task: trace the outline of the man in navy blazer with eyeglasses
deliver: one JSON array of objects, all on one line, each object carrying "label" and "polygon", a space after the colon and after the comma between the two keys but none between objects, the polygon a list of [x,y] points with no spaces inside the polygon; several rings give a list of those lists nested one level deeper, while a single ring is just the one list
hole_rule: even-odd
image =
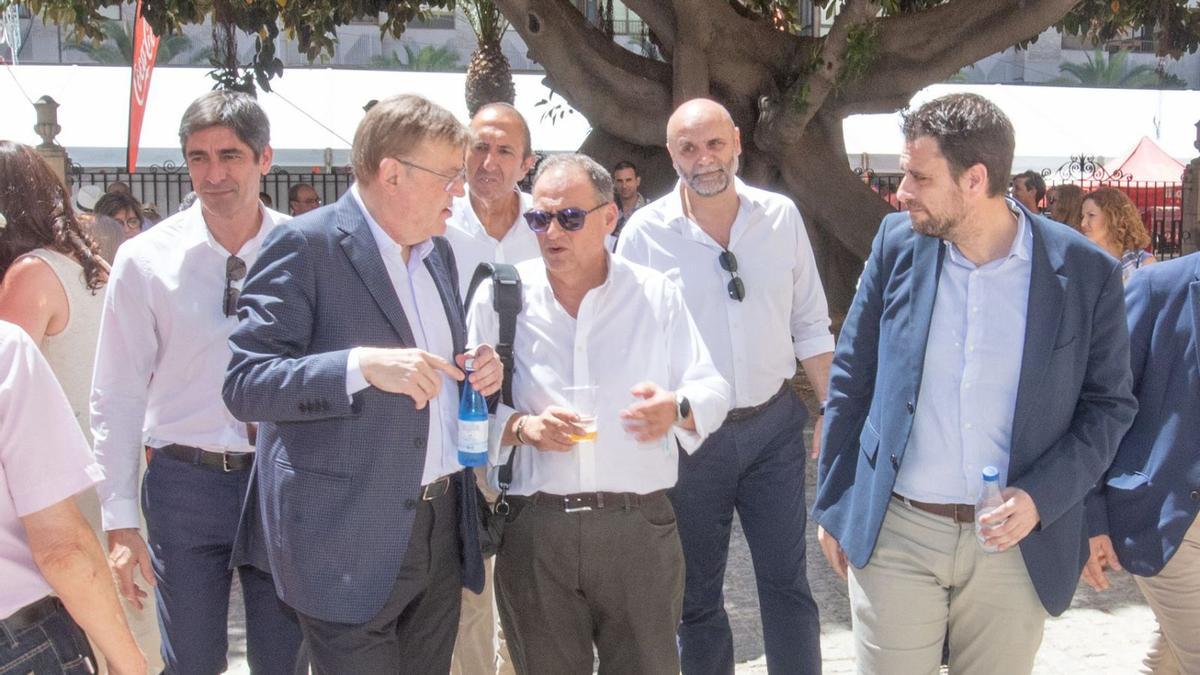
[{"label": "man in navy blazer with eyeglasses", "polygon": [[[1137,408],[1131,391],[1120,265],[1077,233],[1033,213],[1004,196],[1015,144],[1012,124],[992,102],[973,94],[956,94],[933,100],[905,116],[900,197],[910,210],[883,220],[835,351],[818,472],[818,491],[813,511],[823,552],[841,575],[848,575],[858,669],[867,673],[937,672],[947,634],[952,672],[1008,674],[1031,672],[1047,614],[1061,614],[1071,602],[1087,552],[1084,497],[1109,463]],[[987,466],[995,466],[1005,484],[1003,504],[980,518],[983,542],[977,541],[975,505]]]}]

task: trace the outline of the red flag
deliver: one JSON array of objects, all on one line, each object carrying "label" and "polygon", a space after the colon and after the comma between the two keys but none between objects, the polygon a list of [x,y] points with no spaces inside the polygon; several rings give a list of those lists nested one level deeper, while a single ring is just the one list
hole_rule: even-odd
[{"label": "red flag", "polygon": [[133,44],[133,61],[131,67],[131,81],[127,151],[127,171],[135,173],[141,128],[154,65],[159,44],[159,38],[155,36],[149,24],[142,16],[142,1],[138,0],[135,14]]}]

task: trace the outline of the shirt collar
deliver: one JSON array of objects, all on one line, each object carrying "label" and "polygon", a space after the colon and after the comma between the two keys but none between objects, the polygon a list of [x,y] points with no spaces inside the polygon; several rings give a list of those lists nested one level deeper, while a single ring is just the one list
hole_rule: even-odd
[{"label": "shirt collar", "polygon": [[[361,213],[367,222],[371,233],[384,259],[392,258],[403,262],[402,253],[403,247],[387,234],[368,211],[362,199],[356,183],[350,187],[350,191]],[[423,261],[432,251],[434,246],[432,238],[427,239],[412,246],[408,266],[412,267],[414,263]]]},{"label": "shirt collar", "polygon": [[[1013,200],[1005,198],[1006,204],[1017,220],[1017,229],[1009,250],[1008,254],[999,261],[993,261],[987,265],[1001,264],[1015,258],[1028,262],[1032,259],[1032,233],[1027,216],[1023,210],[1019,208]],[[948,254],[954,262],[960,265],[971,267],[976,266],[969,262],[954,242],[946,241]]]},{"label": "shirt collar", "polygon": [[[664,210],[667,221],[671,223],[681,232],[685,233],[694,230],[693,234],[699,234],[699,228],[687,218],[684,212],[682,194],[683,182],[681,178],[676,183],[674,189],[668,196]],[[752,189],[737,176],[734,176],[732,186],[739,198],[739,204],[735,222],[746,218],[753,217],[755,209],[763,208],[764,204],[758,191]]]},{"label": "shirt collar", "polygon": [[[452,201],[453,220],[463,230],[476,237],[490,238],[483,226],[470,199],[470,190],[469,185],[464,185],[465,194],[462,198],[457,197]],[[526,227],[523,214],[532,207],[532,196],[514,187],[514,191],[518,196],[518,212],[512,228]],[[509,233],[505,235],[505,240],[513,232],[511,227]]]},{"label": "shirt collar", "polygon": [[258,231],[252,238],[245,242],[239,250],[231,253],[224,248],[213,236],[204,218],[201,202],[197,200],[187,211],[187,217],[192,220],[193,227],[192,232],[198,234],[196,242],[202,242],[214,251],[225,257],[235,255],[243,260],[254,257],[261,247],[262,242],[276,223],[270,211],[260,202],[259,206],[261,221]]}]

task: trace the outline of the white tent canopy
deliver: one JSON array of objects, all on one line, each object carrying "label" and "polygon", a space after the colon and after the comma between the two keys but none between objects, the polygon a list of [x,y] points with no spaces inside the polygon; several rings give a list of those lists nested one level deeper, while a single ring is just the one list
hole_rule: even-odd
[{"label": "white tent canopy", "polygon": [[[352,136],[368,101],[399,93],[420,93],[466,120],[463,73],[425,73],[296,67],[272,82],[273,92],[260,92],[259,100],[272,123],[271,136],[276,165],[294,167],[323,166],[326,148],[333,150],[333,165],[346,165]],[[127,133],[130,69],[125,67],[24,65],[4,68],[10,73],[0,74],[0,137],[31,144],[41,142],[33,130],[36,115],[26,99],[49,95],[60,104],[58,115],[62,130],[56,140],[67,148],[75,162],[85,166],[123,166]],[[205,69],[164,67],[155,69],[141,135],[139,166],[181,161],[177,125],[188,103],[214,86]],[[576,150],[590,129],[585,117],[572,111],[553,123],[546,114],[555,103],[570,111],[561,98],[554,97],[549,105],[537,105],[551,94],[538,75],[515,75],[516,105],[533,127],[533,149],[547,151]]]},{"label": "white tent canopy", "polygon": [[[913,96],[914,105],[951,92],[974,91],[996,102],[1012,118],[1017,134],[1015,170],[1057,168],[1073,156],[1092,156],[1102,162],[1127,155],[1144,135],[1154,139],[1168,154],[1185,163],[1198,154],[1193,144],[1200,112],[1200,91],[1119,90],[1005,85],[933,85]],[[349,144],[367,101],[402,92],[415,92],[429,97],[465,120],[467,115],[463,95],[465,75],[461,73],[424,73],[295,67],[273,82],[274,92],[259,97],[270,119],[277,166],[308,167],[324,165],[326,149],[331,149],[333,165],[347,164]],[[59,143],[67,147],[75,162],[85,166],[123,166],[127,131],[129,69],[122,66],[7,66],[0,79],[0,137],[32,144],[41,142],[33,131],[34,111],[27,100],[50,94],[61,106]],[[179,120],[189,101],[213,87],[205,69],[166,67],[155,69],[141,140],[139,166],[181,161],[177,133]],[[543,86],[541,75],[516,75],[517,107],[531,124],[535,150],[558,152],[578,149],[590,129],[586,120]],[[847,160],[855,168],[865,163],[876,172],[896,172],[902,144],[899,113],[850,116],[844,123]],[[554,121],[548,113],[556,103],[565,114]]]}]

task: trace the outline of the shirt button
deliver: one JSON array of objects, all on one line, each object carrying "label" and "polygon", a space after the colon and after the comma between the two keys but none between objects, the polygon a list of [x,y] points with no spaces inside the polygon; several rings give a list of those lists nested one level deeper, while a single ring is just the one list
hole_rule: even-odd
[{"label": "shirt button", "polygon": [[964,425],[964,429],[969,430],[973,428],[973,424],[971,423],[967,423]]}]

